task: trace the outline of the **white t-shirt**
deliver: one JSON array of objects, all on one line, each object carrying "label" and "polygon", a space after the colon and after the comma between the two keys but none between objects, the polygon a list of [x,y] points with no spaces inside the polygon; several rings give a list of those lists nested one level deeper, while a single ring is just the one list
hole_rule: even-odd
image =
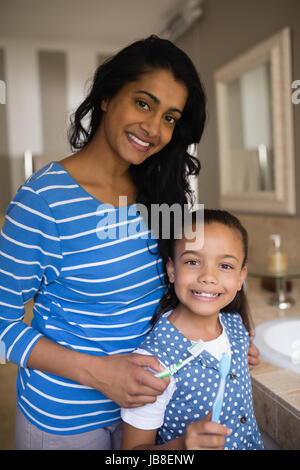
[{"label": "white t-shirt", "polygon": [[[173,394],[176,389],[176,383],[175,379],[172,375],[170,378],[170,383],[166,390],[160,395],[158,395],[156,401],[137,408],[121,408],[121,417],[123,421],[139,429],[146,430],[159,429],[163,424],[165,411],[168,404],[171,399]],[[204,342],[204,349],[215,357],[220,360],[224,352],[230,352],[229,341],[224,327],[222,324],[223,328],[221,335],[215,339],[210,341]],[[140,354],[151,355],[149,352],[138,348],[135,352]]]}]

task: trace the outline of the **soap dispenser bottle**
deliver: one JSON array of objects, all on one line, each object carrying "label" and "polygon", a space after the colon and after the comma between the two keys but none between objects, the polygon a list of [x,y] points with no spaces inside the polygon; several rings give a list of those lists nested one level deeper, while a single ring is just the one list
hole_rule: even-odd
[{"label": "soap dispenser bottle", "polygon": [[282,248],[281,239],[280,235],[276,234],[270,235],[271,242],[271,246],[269,251],[268,260],[268,268],[269,272],[274,274],[285,273],[287,270],[288,264],[287,255]]}]

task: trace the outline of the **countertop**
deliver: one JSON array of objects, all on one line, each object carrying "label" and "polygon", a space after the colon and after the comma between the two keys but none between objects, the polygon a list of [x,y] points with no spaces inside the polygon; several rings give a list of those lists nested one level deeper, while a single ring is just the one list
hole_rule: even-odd
[{"label": "countertop", "polygon": [[[259,365],[253,367],[251,371],[254,405],[256,417],[259,427],[271,437],[278,445],[283,450],[300,450],[300,374],[280,368],[261,359]],[[292,281],[293,288],[290,294],[295,299],[295,304],[289,309],[284,310],[268,305],[269,299],[272,293],[261,288],[259,279],[248,277],[248,298],[252,316],[255,327],[259,324],[276,318],[289,317],[296,317],[300,318],[300,280],[298,279]]]}]

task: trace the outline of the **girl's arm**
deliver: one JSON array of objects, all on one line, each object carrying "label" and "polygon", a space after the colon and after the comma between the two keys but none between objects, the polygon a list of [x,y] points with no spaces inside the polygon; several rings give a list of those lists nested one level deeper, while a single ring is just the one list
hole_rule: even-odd
[{"label": "girl's arm", "polygon": [[132,426],[127,423],[123,422],[123,430],[122,443],[121,450],[153,450],[151,449],[159,450],[185,450],[183,437],[175,439],[168,443],[161,445],[155,445],[157,429],[151,430],[143,430],[136,428]]},{"label": "girl's arm", "polygon": [[221,450],[225,443],[225,436],[229,436],[231,434],[231,430],[224,425],[210,421],[211,417],[211,411],[203,420],[191,423],[187,426],[185,435],[177,438],[162,445],[155,445],[157,430],[144,430],[138,429],[126,423],[123,423],[123,434],[121,450],[206,450]]}]

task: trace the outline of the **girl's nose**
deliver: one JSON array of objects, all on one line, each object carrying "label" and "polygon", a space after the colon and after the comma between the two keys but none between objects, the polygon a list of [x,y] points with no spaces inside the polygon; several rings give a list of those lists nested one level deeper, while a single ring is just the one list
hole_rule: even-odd
[{"label": "girl's nose", "polygon": [[198,282],[206,284],[210,284],[211,283],[215,284],[218,282],[216,270],[212,267],[211,267],[205,266],[207,267],[203,267],[203,268],[199,274],[198,278]]}]

